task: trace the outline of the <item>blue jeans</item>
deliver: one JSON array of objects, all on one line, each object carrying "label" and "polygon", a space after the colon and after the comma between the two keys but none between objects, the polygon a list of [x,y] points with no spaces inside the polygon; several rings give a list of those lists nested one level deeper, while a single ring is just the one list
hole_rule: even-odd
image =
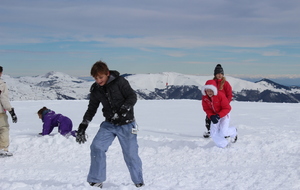
[{"label": "blue jeans", "polygon": [[128,124],[120,126],[116,126],[110,123],[105,121],[100,126],[100,128],[93,141],[90,147],[91,151],[91,163],[89,173],[87,179],[88,182],[92,182],[97,183],[104,182],[106,179],[106,153],[109,147],[112,143],[117,136],[122,149],[124,159],[130,173],[132,181],[136,184],[143,183],[142,167],[142,163],[138,153],[137,134],[132,134],[132,130],[135,126],[135,122]]}]

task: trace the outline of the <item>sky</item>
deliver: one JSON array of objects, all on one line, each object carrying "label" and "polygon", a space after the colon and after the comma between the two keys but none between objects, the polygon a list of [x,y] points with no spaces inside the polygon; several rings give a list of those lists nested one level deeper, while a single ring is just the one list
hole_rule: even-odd
[{"label": "sky", "polygon": [[89,76],[91,67],[96,61],[101,60],[107,63],[110,69],[132,74],[147,73],[174,72],[197,75],[212,75],[216,64],[221,64],[224,69],[225,75],[255,77],[259,76],[268,77],[300,77],[300,0],[254,0],[250,1],[242,0],[216,0],[212,1],[200,0],[153,0],[149,1],[127,0],[114,0],[110,1],[96,0],[83,1],[77,0],[25,0],[13,0],[0,2],[0,65],[4,67],[4,74],[12,76],[32,76],[44,74],[50,71],[58,71],[74,76]]}]

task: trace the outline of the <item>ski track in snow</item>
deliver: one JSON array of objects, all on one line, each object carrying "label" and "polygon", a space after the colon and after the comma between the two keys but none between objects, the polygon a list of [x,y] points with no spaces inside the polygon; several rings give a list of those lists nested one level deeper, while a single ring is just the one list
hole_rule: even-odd
[{"label": "ski track in snow", "polygon": [[[197,190],[201,189],[208,190],[228,189],[233,190],[281,190],[300,189],[300,159],[299,104],[254,103],[246,102],[232,102],[231,123],[238,128],[239,140],[229,148],[223,149],[217,148],[211,140],[202,138],[202,134],[205,130],[204,122],[205,116],[201,106],[201,101],[189,100],[139,100],[135,108],[136,119],[140,129],[138,139],[140,156],[143,162],[144,179],[146,186],[142,187],[143,190]],[[12,103],[18,117],[18,124],[13,124],[9,115],[11,143],[10,151],[14,153],[13,157],[1,158],[0,179],[0,190],[79,190],[98,189],[89,186],[86,180],[90,162],[89,154],[90,154],[89,146],[103,119],[100,108],[87,130],[88,138],[87,144],[78,145],[73,137],[66,138],[58,134],[56,127],[52,135],[42,137],[36,136],[41,130],[42,123],[38,118],[36,113],[41,107],[45,106],[71,118],[76,129],[80,122],[87,107],[88,101],[17,101]],[[107,152],[107,179],[104,183],[103,189],[127,190],[138,189],[132,184],[117,138]]]}]

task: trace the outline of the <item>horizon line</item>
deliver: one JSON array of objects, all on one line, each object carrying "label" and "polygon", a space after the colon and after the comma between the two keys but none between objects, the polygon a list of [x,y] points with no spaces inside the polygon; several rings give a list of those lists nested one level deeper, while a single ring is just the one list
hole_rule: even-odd
[{"label": "horizon line", "polygon": [[[227,76],[238,78],[254,78],[252,79],[259,78],[284,78],[295,79],[300,78],[300,74],[270,74],[266,75],[256,74],[227,74],[223,75],[226,77]],[[42,76],[52,72],[61,73],[74,77],[80,78],[89,77],[93,77],[89,75],[82,75],[80,76],[68,74],[64,72],[58,71],[50,71],[43,74],[35,75],[29,75],[17,76],[13,76],[9,74],[3,74],[14,78],[27,77]],[[157,74],[172,73],[176,73],[185,75],[202,76],[212,76],[213,78],[213,75],[209,74],[187,74],[178,72],[168,71],[162,71],[164,72],[148,73],[119,73],[122,75],[127,74],[131,75],[146,74]]]}]

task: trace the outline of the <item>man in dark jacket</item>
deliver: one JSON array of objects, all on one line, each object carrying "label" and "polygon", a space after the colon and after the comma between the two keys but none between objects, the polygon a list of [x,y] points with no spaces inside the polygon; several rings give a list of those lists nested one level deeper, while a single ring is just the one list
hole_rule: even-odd
[{"label": "man in dark jacket", "polygon": [[101,102],[103,107],[102,110],[105,121],[100,126],[100,128],[91,145],[91,164],[87,180],[91,186],[94,186],[102,188],[103,183],[106,179],[106,152],[116,136],[118,137],[123,153],[125,161],[130,173],[132,181],[133,181],[136,187],[140,187],[144,185],[142,171],[142,163],[138,153],[138,149],[136,127],[133,108],[137,100],[136,94],[128,82],[124,77],[119,76],[119,72],[115,71],[110,71],[105,63],[101,61],[97,61],[91,69],[91,75],[94,77],[95,81],[90,90],[90,98],[88,108],[84,115],[83,120],[79,126],[76,141],[83,144],[86,140],[85,135],[85,131],[89,123],[93,118]]}]

